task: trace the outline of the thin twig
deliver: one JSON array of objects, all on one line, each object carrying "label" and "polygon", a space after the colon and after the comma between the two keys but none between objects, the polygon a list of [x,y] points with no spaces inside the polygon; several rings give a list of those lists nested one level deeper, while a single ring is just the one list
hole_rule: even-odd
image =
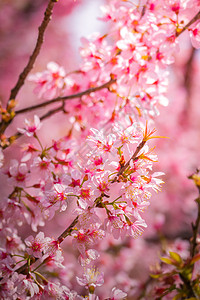
[{"label": "thin twig", "polygon": [[196,248],[198,244],[197,243],[197,238],[200,222],[200,195],[196,200],[196,201],[198,205],[198,212],[195,224],[192,223],[193,236],[191,242],[191,248],[190,253],[191,257],[195,257],[194,256],[196,252]]},{"label": "thin twig", "polygon": [[[63,242],[66,237],[70,234],[73,229],[73,227],[77,224],[78,220],[78,215],[67,228],[67,229],[63,231],[63,233],[59,236],[57,240],[59,243],[60,245]],[[16,272],[20,274],[20,273],[23,274],[27,274],[28,263],[26,263],[20,267],[16,270],[14,271]],[[37,258],[32,257],[31,262],[30,260],[30,265],[31,265],[37,261],[39,259]],[[48,259],[47,257],[43,263],[45,263]]]},{"label": "thin twig", "polygon": [[39,28],[38,29],[38,36],[36,44],[32,54],[30,57],[28,62],[26,66],[22,72],[21,73],[16,84],[11,91],[9,100],[17,98],[16,97],[16,96],[23,85],[26,78],[29,73],[33,67],[34,64],[37,57],[38,57],[42,44],[43,44],[44,36],[45,31],[51,19],[53,8],[56,2],[58,2],[58,0],[50,0],[44,14],[44,18]]},{"label": "thin twig", "polygon": [[[1,145],[2,149],[4,149],[8,148],[11,144],[19,138],[23,136],[23,134],[19,132],[16,132],[16,133],[8,138],[7,139],[8,143],[5,143],[2,147]],[[65,112],[64,107],[63,109],[63,105],[51,110],[46,113],[40,117],[40,119],[41,121],[48,118],[56,113],[61,111]]]},{"label": "thin twig", "polygon": [[[70,235],[73,230],[74,226],[78,223],[78,220],[79,216],[77,216],[67,228],[67,229],[63,231],[63,233],[59,236],[57,240],[59,244],[62,243],[67,236]],[[124,167],[122,167],[115,178],[116,178],[121,175],[123,171],[127,168],[130,163],[130,161],[136,159],[139,152],[145,144],[146,142],[146,140],[141,140],[143,141],[139,144],[134,153],[127,163],[126,163]],[[28,263],[25,264],[16,270],[16,272],[24,274],[26,274],[28,265]],[[33,257],[33,258],[30,263],[31,264],[35,263],[38,259]],[[116,181],[115,179],[110,183],[114,183]],[[45,263],[46,259],[44,262]]]},{"label": "thin twig", "polygon": [[[196,185],[198,189],[199,195],[199,197],[195,200],[198,205],[198,210],[197,217],[194,225],[192,222],[193,237],[190,240],[190,257],[191,259],[195,256],[196,252],[196,248],[198,244],[197,242],[197,238],[200,222],[200,180],[199,171],[197,168],[197,172],[187,178],[192,179]],[[195,297],[195,292],[193,289],[192,281],[191,280],[188,276],[183,273],[179,273],[179,277],[180,277],[189,293],[188,294],[187,296],[190,297]],[[192,275],[194,267],[194,265],[192,265],[191,270],[191,275]]]},{"label": "thin twig", "polygon": [[198,206],[198,210],[197,217],[195,223],[196,224],[192,223],[192,225],[193,235],[190,241],[190,255],[192,259],[196,253],[196,248],[198,244],[197,243],[197,237],[199,229],[200,223],[200,171],[198,168],[195,173],[189,176],[188,177],[188,178],[193,180],[194,183],[198,189],[199,196],[198,197],[195,201],[196,202]]},{"label": "thin twig", "polygon": [[87,95],[105,88],[109,88],[110,86],[111,85],[116,82],[116,79],[112,79],[107,82],[99,86],[91,88],[88,89],[79,93],[66,96],[60,97],[55,98],[48,101],[43,102],[39,104],[35,105],[25,108],[15,111],[16,116],[17,115],[20,114],[37,109],[43,107],[50,105],[57,102],[62,102],[68,100],[77,98],[81,98],[82,96]]},{"label": "thin twig", "polygon": [[149,0],[147,0],[145,6],[144,4],[142,10],[141,14],[141,18],[145,15],[147,7]]},{"label": "thin twig", "polygon": [[[9,99],[7,105],[7,109],[8,109],[10,101],[16,98],[17,95],[19,91],[24,84],[26,78],[30,72],[33,67],[36,60],[40,52],[41,47],[43,43],[45,31],[51,19],[53,8],[55,4],[59,0],[49,0],[49,2],[45,11],[43,20],[41,24],[38,29],[38,35],[36,44],[27,64],[19,76],[16,85],[12,88]],[[12,119],[7,122],[3,121],[0,124],[0,134],[4,133],[6,129],[12,121]]]},{"label": "thin twig", "polygon": [[200,19],[200,10],[187,24],[183,27],[181,31],[177,31],[176,33],[176,37],[177,37],[190,27],[190,26],[198,20]]},{"label": "thin twig", "polygon": [[[57,108],[51,110],[46,113],[40,117],[40,120],[42,120],[46,119],[51,116],[60,111],[64,111],[65,112],[64,106],[64,102],[67,100],[73,99],[76,98],[80,98],[81,96],[90,94],[90,93],[98,91],[105,88],[109,88],[110,85],[116,82],[116,80],[111,79],[110,81],[100,86],[88,89],[82,92],[75,94],[67,96],[62,97],[58,97],[54,99],[50,100],[46,102],[41,103],[37,105],[29,107],[16,111],[15,114],[21,114],[28,111],[31,111],[38,108],[57,102],[62,102],[62,105]],[[8,138],[8,143],[3,146],[0,146],[4,149],[8,148],[13,142],[14,141],[22,136],[22,134],[18,132]]]},{"label": "thin twig", "polygon": [[137,147],[133,155],[132,156],[123,167],[121,167],[118,173],[113,180],[112,183],[116,182],[118,177],[126,170],[129,165],[132,159],[134,162],[137,158],[137,156],[139,152],[144,146],[146,142],[147,141],[143,139],[139,145]]},{"label": "thin twig", "polygon": [[57,108],[51,110],[47,112],[47,113],[40,117],[40,119],[41,121],[53,115],[58,112],[63,111],[63,106],[64,105],[60,106]]},{"label": "thin twig", "polygon": [[68,228],[59,236],[57,240],[59,241],[60,244],[71,232],[76,224],[77,224],[78,220],[78,215],[72,222]]}]

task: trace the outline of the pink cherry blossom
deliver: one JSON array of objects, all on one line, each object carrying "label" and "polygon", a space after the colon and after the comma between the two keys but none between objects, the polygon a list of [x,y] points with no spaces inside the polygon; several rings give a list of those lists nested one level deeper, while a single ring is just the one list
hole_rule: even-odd
[{"label": "pink cherry blossom", "polygon": [[[81,255],[86,256],[88,256],[87,255],[86,251],[93,248],[95,244],[99,243],[105,236],[105,231],[100,228],[101,224],[97,223],[92,224],[86,223],[84,221],[84,228],[77,229],[72,232],[73,240],[73,244],[79,251]],[[86,224],[90,226],[86,228]],[[96,221],[96,216],[95,219]]]},{"label": "pink cherry blossom", "polygon": [[117,212],[116,211],[116,215],[110,215],[109,214],[108,219],[105,220],[105,226],[107,227],[107,231],[113,234],[113,237],[116,239],[118,239],[121,235],[124,224],[124,223],[120,217],[119,213]]},{"label": "pink cherry blossom", "polygon": [[10,183],[14,183],[19,186],[23,186],[25,185],[27,180],[29,176],[28,175],[28,167],[26,163],[19,163],[16,159],[12,159],[14,160],[11,160],[9,169],[8,174]]},{"label": "pink cherry blossom", "polygon": [[27,249],[28,254],[31,255],[36,256],[34,257],[42,258],[43,252],[46,248],[51,239],[47,237],[45,239],[43,232],[39,232],[36,236],[35,239],[33,236],[29,236],[29,237],[25,239],[25,242],[28,248]]},{"label": "pink cherry blossom", "polygon": [[[67,299],[71,299],[69,300],[75,299],[74,294],[73,294],[67,289],[63,286],[60,285],[60,283],[48,282],[48,283],[44,288],[44,297],[49,298],[49,297],[59,299],[64,299],[65,296],[70,298],[65,298]],[[63,295],[63,291],[64,289],[64,293]]]},{"label": "pink cherry blossom", "polygon": [[39,72],[34,75],[29,75],[29,80],[37,84],[34,90],[34,91],[38,96],[40,98],[50,99],[54,97],[58,94],[59,90],[60,92],[64,86],[64,81],[65,73],[64,68],[59,66],[59,65],[54,62],[49,62],[47,65],[47,70],[43,72]]},{"label": "pink cherry blossom", "polygon": [[[61,34],[66,30],[66,20],[56,10],[69,6],[50,1],[49,6],[56,4],[52,20],[45,34],[45,43],[28,78],[34,85],[34,92],[38,98],[49,100],[37,106],[39,115],[44,122],[44,129],[37,135],[42,123],[37,115],[32,115],[33,121],[26,118],[35,108],[35,96],[29,93],[29,85],[25,84],[15,98],[21,103],[19,111],[14,99],[7,100],[2,93],[1,120],[0,178],[2,198],[0,202],[0,271],[1,279],[0,298],[5,299],[91,299],[159,299],[167,291],[166,299],[174,299],[176,290],[181,293],[180,286],[186,294],[188,286],[183,279],[182,267],[191,262],[190,243],[194,243],[194,235],[189,243],[189,231],[184,232],[185,223],[191,223],[196,211],[192,185],[186,179],[191,170],[197,166],[199,150],[199,61],[187,38],[189,32],[193,46],[199,47],[199,19],[199,0],[142,0],[134,1],[108,0],[102,8],[103,15],[101,19],[107,23],[103,30],[104,34],[96,33],[87,38],[83,38],[80,50],[81,61],[77,65],[73,53],[68,53],[72,42]],[[26,57],[26,51],[19,40],[29,41],[33,35],[32,23],[42,24],[38,18],[41,14],[42,3],[27,5],[22,1],[2,1],[0,12],[2,46],[1,53],[11,58],[1,66],[3,91],[9,92],[12,74],[17,76],[18,60],[13,56]],[[154,278],[149,279],[149,266],[158,259],[157,254],[159,250],[166,253],[177,252],[183,261],[169,279],[163,280],[170,268],[157,263],[156,271],[162,272],[158,284],[154,284]],[[188,270],[192,270],[187,279],[193,288],[197,279],[199,261],[195,262]],[[53,57],[61,62],[63,66],[53,62],[48,63],[46,70],[37,72],[42,65]],[[163,170],[165,174],[166,187],[158,199],[157,192],[161,191]],[[24,128],[18,128],[18,134],[12,131],[19,127],[17,118],[24,116]],[[195,248],[198,260],[199,240],[197,236]],[[27,114],[22,112],[23,102],[27,104]],[[160,134],[170,136],[170,140],[160,139]],[[57,238],[45,237],[44,232],[49,232]],[[60,42],[53,36],[54,30],[59,34]],[[158,128],[159,133],[155,135],[155,130],[149,130],[152,126]],[[165,239],[165,247],[159,244],[160,238]],[[37,233],[34,238],[31,234],[31,229]],[[45,226],[43,231],[39,231],[38,226]],[[173,292],[167,282],[172,282]],[[27,142],[31,136],[33,144]],[[6,51],[7,45],[13,50]],[[17,91],[13,88],[10,96]],[[6,82],[8,75],[10,82]],[[66,74],[64,66],[68,69]]]},{"label": "pink cherry blossom", "polygon": [[0,276],[3,277],[3,283],[4,281],[6,282],[9,277],[13,272],[14,260],[4,252],[1,249],[0,253],[1,257],[0,268]]},{"label": "pink cherry blossom", "polygon": [[90,250],[87,250],[79,256],[81,266],[85,266],[89,264],[93,261],[98,260],[96,259],[100,257],[100,255],[97,250],[93,249],[88,249]]},{"label": "pink cherry blossom", "polygon": [[104,275],[101,271],[101,273],[94,267],[90,268],[87,268],[84,273],[82,278],[78,277],[76,277],[78,283],[82,286],[86,286],[89,290],[89,291],[93,288],[95,289],[96,286],[101,286],[104,282],[103,275]]},{"label": "pink cherry blossom", "polygon": [[44,250],[44,254],[43,259],[49,259],[47,260],[49,264],[55,265],[60,268],[64,268],[63,264],[62,264],[64,260],[63,253],[62,255],[62,250],[58,241],[53,239],[49,239],[48,244],[45,248]]},{"label": "pink cherry blossom", "polygon": [[121,300],[125,298],[126,298],[127,294],[122,291],[121,290],[116,288],[115,286],[112,290],[112,291],[111,295],[109,299],[112,300]]},{"label": "pink cherry blossom", "polygon": [[141,218],[140,218],[135,221],[131,221],[130,224],[126,224],[124,230],[125,230],[125,234],[130,236],[134,238],[136,238],[143,233],[145,227],[146,229],[147,225],[143,219]]},{"label": "pink cherry blossom", "polygon": [[29,291],[30,292],[30,296],[32,297],[39,293],[39,288],[37,284],[30,279],[24,279],[23,282],[25,289]]},{"label": "pink cherry blossom", "polygon": [[200,24],[199,21],[194,27],[193,25],[191,29],[190,30],[190,34],[191,42],[193,46],[193,47],[198,48],[196,49],[200,48]]},{"label": "pink cherry blossom", "polygon": [[34,115],[34,121],[32,121],[32,122],[26,119],[25,118],[24,124],[25,122],[25,127],[24,129],[18,128],[18,131],[23,134],[27,135],[28,137],[32,137],[32,136],[37,133],[35,132],[37,131],[41,128],[42,124],[41,125],[40,120],[38,116],[36,115]]},{"label": "pink cherry blossom", "polygon": [[91,130],[94,135],[95,136],[88,136],[88,140],[95,143],[95,145],[99,150],[103,150],[103,152],[110,152],[113,145],[116,139],[116,136],[113,134],[109,134],[107,137],[103,136],[103,132],[101,131],[99,131],[93,128]]}]

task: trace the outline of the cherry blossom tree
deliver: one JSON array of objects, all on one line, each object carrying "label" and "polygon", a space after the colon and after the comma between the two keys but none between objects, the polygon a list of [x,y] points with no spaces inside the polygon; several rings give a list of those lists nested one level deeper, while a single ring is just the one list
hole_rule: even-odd
[{"label": "cherry blossom tree", "polygon": [[[30,1],[2,2],[1,8],[20,21],[19,32],[27,27],[26,15],[34,11],[39,25],[35,43],[27,61],[21,60],[24,66],[17,76],[16,83],[9,88],[9,78],[5,79],[7,90],[2,92],[0,135],[1,200],[0,205],[0,257],[0,299],[200,299],[199,246],[200,198],[195,199],[195,185],[200,192],[200,178],[198,166],[198,113],[197,106],[199,61],[196,48],[200,47],[200,4],[198,0],[146,0],[142,1],[108,0],[103,3],[98,18],[107,24],[105,33],[94,33],[88,38],[82,37],[80,51],[81,60],[77,68],[71,69],[62,59],[63,51],[70,51],[65,43],[54,43],[52,47],[60,57],[60,63],[53,61],[51,55],[51,43],[46,49],[44,38],[49,35],[53,40],[54,29],[51,24],[55,17],[55,23],[82,1],[65,2],[54,0],[37,1],[33,5]],[[5,32],[16,25],[7,21],[2,30],[3,41],[9,45]],[[13,52],[4,67],[6,71],[12,70]],[[42,71],[39,66],[46,55],[49,60]],[[32,34],[33,29],[31,24],[24,36]],[[14,40],[19,37],[19,33],[14,35]],[[164,191],[160,192],[165,180]]]}]

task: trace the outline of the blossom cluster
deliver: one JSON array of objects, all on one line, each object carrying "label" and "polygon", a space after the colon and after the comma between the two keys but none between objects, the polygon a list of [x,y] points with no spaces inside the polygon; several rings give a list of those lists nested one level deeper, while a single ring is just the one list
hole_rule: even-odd
[{"label": "blossom cluster", "polygon": [[[52,97],[52,93],[56,95],[70,95],[105,83],[112,79],[116,82],[107,90],[101,90],[98,92],[82,96],[80,100],[75,100],[67,103],[67,112],[72,115],[71,120],[78,127],[83,130],[90,127],[94,127],[94,123],[98,123],[100,127],[111,119],[119,122],[122,110],[131,117],[137,118],[142,116],[146,116],[154,117],[159,114],[159,105],[168,106],[168,101],[166,94],[168,89],[169,79],[169,73],[168,66],[173,63],[175,59],[175,55],[179,50],[179,45],[177,37],[187,23],[198,10],[198,0],[195,7],[194,1],[161,1],[147,1],[147,3],[135,5],[128,1],[108,1],[108,4],[102,7],[103,17],[100,19],[109,23],[110,31],[104,35],[94,34],[88,39],[82,37],[82,45],[80,51],[82,62],[78,71],[72,72],[65,74],[63,68],[54,63],[48,64],[47,71],[30,76],[28,79],[36,84],[35,91],[39,98],[48,99]],[[189,30],[191,38],[196,47],[200,47],[199,40],[199,35],[198,24],[196,21]],[[191,17],[191,7],[193,8]],[[45,80],[41,79],[45,76]]]},{"label": "blossom cluster", "polygon": [[[159,113],[159,105],[167,106],[168,77],[169,73],[168,66],[174,62],[174,57],[179,48],[178,37],[184,27],[199,9],[198,0],[191,16],[191,8],[194,4],[194,0],[148,1],[144,3],[135,4],[130,1],[111,0],[102,8],[103,14],[102,20],[110,24],[109,31],[105,35],[95,34],[89,39],[83,39],[80,53],[82,60],[79,70],[67,73],[63,67],[53,62],[48,63],[47,70],[29,76],[29,80],[35,83],[34,92],[46,101],[63,101],[63,110],[69,119],[70,127],[69,132],[65,137],[54,140],[46,147],[40,136],[41,122],[38,116],[34,114],[34,120],[25,119],[24,126],[19,126],[18,134],[26,136],[27,141],[22,151],[20,159],[12,154],[12,159],[8,161],[0,149],[0,158],[1,178],[9,184],[9,190],[0,203],[0,221],[1,261],[0,265],[1,281],[0,296],[4,299],[82,299],[84,294],[88,293],[88,299],[99,299],[97,289],[104,284],[104,274],[95,267],[101,258],[101,249],[105,240],[113,239],[125,241],[127,237],[138,238],[147,226],[143,213],[149,205],[153,191],[157,192],[161,190],[163,172],[154,172],[153,168],[157,160],[150,140],[161,137],[154,135],[155,131],[152,127],[153,120]],[[74,278],[70,278],[70,267],[66,264],[61,246],[66,237],[70,239],[75,257],[82,267],[82,275],[74,273]],[[47,224],[53,219],[62,214],[66,215],[68,226],[58,238],[50,237],[37,228]],[[193,46],[199,46],[199,23],[194,23],[189,29]],[[109,299],[122,299],[127,296],[128,288],[125,292],[113,286]],[[30,225],[34,234],[22,239],[19,233],[19,226]],[[75,292],[73,289],[75,277],[79,287]]]},{"label": "blossom cluster", "polygon": [[[72,228],[70,234],[73,238],[72,243],[80,253],[79,258],[81,265],[85,266],[96,260],[99,256],[96,246],[108,233],[112,234],[116,239],[128,236],[135,238],[141,234],[147,225],[141,216],[142,212],[148,206],[151,195],[151,189],[158,191],[163,181],[157,177],[163,173],[152,173],[152,166],[157,158],[152,152],[147,143],[154,131],[138,128],[136,123],[124,130],[114,126],[112,134],[104,136],[103,132],[96,129],[91,129],[91,135],[87,137],[89,147],[84,166],[82,164],[82,157],[72,152],[76,149],[75,144],[70,148],[71,141],[61,140],[46,149],[38,149],[32,145],[27,148],[21,162],[13,159],[6,174],[11,185],[15,187],[8,200],[5,200],[2,210],[2,220],[4,229],[0,234],[7,239],[2,243],[4,251],[12,256],[18,255],[23,257],[22,253],[26,251],[23,261],[32,257],[43,262],[47,260],[56,267],[62,267],[63,258],[59,248],[59,243],[62,242],[62,237],[55,241],[47,237],[41,232],[37,234],[36,238],[30,237],[25,239],[25,245],[18,236],[17,230],[13,228],[16,222],[20,225],[27,221],[35,232],[38,226],[44,225],[46,220],[52,219],[56,211],[62,212],[66,210],[69,204],[76,203],[73,210],[74,216],[78,216],[76,227]],[[4,274],[4,278],[10,277],[11,265],[16,265],[14,272],[19,264],[11,260],[9,269]],[[10,243],[6,242],[9,234]],[[39,139],[35,132],[35,140]],[[12,219],[15,213],[16,218]]]}]

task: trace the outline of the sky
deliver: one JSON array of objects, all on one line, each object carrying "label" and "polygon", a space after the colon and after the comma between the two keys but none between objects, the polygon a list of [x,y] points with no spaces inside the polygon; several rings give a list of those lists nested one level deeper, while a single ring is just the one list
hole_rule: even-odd
[{"label": "sky", "polygon": [[101,14],[99,7],[103,4],[103,0],[83,0],[81,5],[78,5],[73,11],[67,18],[62,21],[66,22],[66,26],[69,26],[69,30],[71,37],[74,50],[77,54],[77,59],[79,55],[79,53],[78,49],[81,45],[80,38],[83,37],[87,37],[93,33],[96,32],[104,32],[105,25],[106,24],[96,18]]}]

